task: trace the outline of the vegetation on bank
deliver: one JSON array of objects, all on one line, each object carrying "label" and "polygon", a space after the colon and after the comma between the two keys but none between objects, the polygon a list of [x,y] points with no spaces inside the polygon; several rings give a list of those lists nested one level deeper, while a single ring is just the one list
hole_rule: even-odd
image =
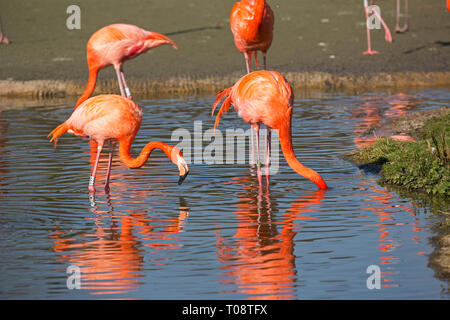
[{"label": "vegetation on bank", "polygon": [[441,195],[445,197],[450,196],[450,112],[446,112],[445,114],[429,119],[420,128],[415,130],[413,133],[419,140],[412,142],[397,141],[390,138],[380,138],[373,144],[355,151],[346,155],[347,159],[366,169],[379,171],[380,175],[379,184],[401,186],[404,190],[424,192],[430,195]]}]

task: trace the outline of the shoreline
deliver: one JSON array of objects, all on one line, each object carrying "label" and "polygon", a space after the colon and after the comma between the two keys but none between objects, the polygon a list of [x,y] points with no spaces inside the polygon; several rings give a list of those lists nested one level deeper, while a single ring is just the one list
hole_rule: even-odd
[{"label": "shoreline", "polygon": [[[392,88],[412,88],[446,86],[450,86],[450,72],[401,72],[389,73],[383,72],[359,74],[341,74],[325,72],[287,72],[283,74],[291,84],[294,90],[303,89],[338,90],[344,90]],[[165,78],[138,78],[130,77],[127,81],[134,95],[157,94],[182,94],[215,93],[233,85],[242,75],[232,75],[225,76],[181,76]],[[0,80],[0,97],[15,98],[59,98],[81,96],[88,80],[10,80],[6,80]],[[118,93],[117,79],[99,79],[93,95],[104,93]]]}]

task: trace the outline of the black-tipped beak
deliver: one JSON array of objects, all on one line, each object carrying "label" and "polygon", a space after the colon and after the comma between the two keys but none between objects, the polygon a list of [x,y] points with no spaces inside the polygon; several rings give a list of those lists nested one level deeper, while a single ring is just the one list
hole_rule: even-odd
[{"label": "black-tipped beak", "polygon": [[181,185],[187,176],[188,176],[189,172],[190,171],[185,171],[187,172],[183,175],[181,175],[179,176],[178,185]]}]

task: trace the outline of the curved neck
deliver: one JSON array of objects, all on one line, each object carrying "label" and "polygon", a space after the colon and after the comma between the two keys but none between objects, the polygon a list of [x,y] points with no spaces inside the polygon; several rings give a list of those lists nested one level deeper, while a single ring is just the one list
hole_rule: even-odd
[{"label": "curved neck", "polygon": [[76,104],[76,108],[91,96],[95,88],[96,84],[97,77],[99,69],[97,68],[90,68],[89,71],[89,77],[87,86],[84,92],[80,98],[78,100]]},{"label": "curved neck", "polygon": [[285,125],[281,126],[278,131],[281,148],[285,158],[290,167],[296,172],[301,175],[315,183],[320,189],[326,189],[328,188],[326,184],[320,175],[315,171],[301,164],[296,157],[292,147],[291,130],[290,121]]},{"label": "curved neck", "polygon": [[131,144],[134,138],[128,139],[130,138],[119,139],[119,153],[121,161],[129,168],[138,168],[142,166],[147,160],[154,149],[161,149],[171,160],[171,152],[173,148],[172,146],[163,143],[158,141],[154,141],[147,143],[136,158],[133,158],[130,153],[131,148]]}]

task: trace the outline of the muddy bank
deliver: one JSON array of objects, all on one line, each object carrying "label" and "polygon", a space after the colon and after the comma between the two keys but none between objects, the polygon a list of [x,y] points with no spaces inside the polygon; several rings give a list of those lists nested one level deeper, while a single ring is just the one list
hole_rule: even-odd
[{"label": "muddy bank", "polygon": [[[4,31],[12,44],[0,46],[0,95],[77,96],[83,91],[88,76],[85,48],[87,40],[99,27],[116,22],[130,23],[168,35],[179,45],[179,51],[165,45],[125,63],[125,72],[130,79],[130,87],[135,93],[216,91],[232,84],[243,74],[245,67],[243,56],[235,47],[229,25],[229,14],[234,1],[175,0],[171,1],[119,0],[77,1],[81,11],[81,29],[70,30],[66,27],[67,7],[73,3],[67,0],[44,0],[37,3],[0,1],[0,13]],[[395,1],[384,1],[379,4],[386,22],[393,32],[394,43],[385,43],[383,30],[373,30],[372,35],[373,48],[379,51],[379,55],[369,56],[361,54],[367,47],[363,6],[360,0],[341,0],[320,2],[291,0],[268,0],[275,14],[274,40],[268,55],[268,67],[286,74],[295,87],[340,88],[416,85],[425,86],[450,84],[450,32],[450,16],[442,0],[409,0],[409,31],[403,34],[395,34]],[[97,93],[118,92],[113,68],[100,71]]]},{"label": "muddy bank", "polygon": [[[450,85],[450,72],[428,73],[409,73],[353,75],[342,75],[320,72],[309,72],[299,73],[289,72],[284,74],[294,89],[336,90],[370,90],[384,88],[418,88],[442,86]],[[153,78],[140,79],[136,78],[129,78],[128,83],[132,89],[132,93],[136,95],[157,94],[165,94],[172,93],[177,94],[214,93],[232,85],[239,79],[240,75],[230,76],[184,77],[163,78],[159,79]],[[9,97],[49,98],[56,97],[76,97],[82,94],[85,88],[86,82],[74,80],[30,80],[26,81],[0,80],[0,96]],[[119,93],[118,85],[116,79],[98,81],[94,94],[107,93]]]}]

